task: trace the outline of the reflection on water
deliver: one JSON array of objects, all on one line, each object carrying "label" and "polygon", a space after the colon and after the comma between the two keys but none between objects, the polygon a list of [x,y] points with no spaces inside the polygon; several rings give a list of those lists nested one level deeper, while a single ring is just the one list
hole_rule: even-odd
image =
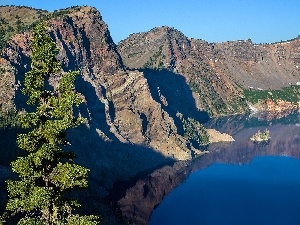
[{"label": "reflection on water", "polygon": [[[224,175],[229,174],[229,172],[223,173],[215,171],[219,168],[222,171],[226,171],[224,164],[232,165],[239,170],[250,163],[255,157],[264,156],[293,156],[295,159],[300,158],[300,133],[299,118],[298,114],[294,113],[287,117],[282,118],[260,115],[259,117],[239,116],[215,119],[209,122],[206,126],[211,128],[215,128],[221,132],[229,133],[237,141],[230,143],[214,143],[207,148],[211,152],[202,157],[189,161],[171,163],[153,171],[155,172],[144,173],[138,177],[131,179],[129,184],[120,185],[117,183],[118,191],[111,191],[109,200],[113,199],[118,206],[122,215],[127,217],[134,225],[146,225],[149,221],[154,208],[160,209],[165,203],[161,203],[166,196],[174,189],[174,193],[181,188],[180,184],[187,183],[199,172],[211,170],[218,174],[224,185],[228,185],[227,189],[232,189],[229,185],[233,182],[223,182]],[[5,186],[4,180],[11,176],[11,172],[5,167],[20,154],[15,143],[17,130],[1,130],[1,149],[0,168],[1,172],[0,183],[1,187]],[[203,211],[211,205],[215,200],[215,205],[219,205],[223,209],[228,206],[216,201],[227,194],[213,188],[220,187],[220,180],[216,179],[210,179],[200,174],[197,180],[202,180],[201,184],[213,183],[209,189],[213,196],[217,196],[214,201],[212,197],[204,198],[202,203],[198,202],[196,209]],[[250,137],[259,130],[263,130],[266,128],[270,129],[271,141],[267,144],[255,144],[250,141]],[[275,197],[268,194],[263,201],[262,208],[258,212],[252,211],[256,214],[262,216],[259,212],[265,208],[269,208],[273,206],[271,199],[281,200],[284,205],[284,199],[291,199],[291,196]],[[193,190],[187,192],[200,194],[205,192],[199,188],[203,188],[206,186],[192,186]],[[247,198],[248,195],[253,196],[250,200],[257,198],[251,192],[246,195],[241,193],[233,199]],[[292,184],[287,186],[288,181],[285,181],[285,188],[290,194],[297,186]],[[277,165],[281,162],[274,161],[271,168],[273,172],[278,166],[286,168],[286,164]],[[220,210],[219,214],[230,214],[232,219],[236,218],[235,212]],[[183,200],[177,201],[171,205],[187,206]],[[247,181],[236,186],[236,190],[247,185]],[[272,189],[276,191],[273,186],[266,186],[265,190]],[[5,189],[0,189],[0,195],[4,196]],[[253,224],[271,224],[267,222],[261,223],[253,221]],[[170,215],[181,214],[174,211],[170,211]],[[233,176],[234,169],[230,169],[230,177]],[[283,216],[286,220],[288,225],[294,224]],[[197,210],[194,217],[201,214]],[[246,224],[245,221],[239,221],[239,224]],[[214,206],[210,211],[218,210]],[[208,224],[202,221],[196,224]],[[286,203],[285,209],[287,205],[292,206],[292,203]],[[284,191],[278,189],[277,194]],[[228,199],[223,201],[228,205]],[[172,224],[159,222],[158,224]],[[288,209],[291,214],[293,209]],[[242,211],[237,213],[243,215]],[[3,151],[8,149],[9,147],[10,151]],[[256,158],[254,161],[261,160]],[[215,164],[219,166],[210,166]],[[155,218],[155,212],[152,217]],[[233,221],[231,224],[237,224]],[[180,224],[189,224],[184,222]],[[233,200],[230,196],[229,200]],[[284,213],[288,213],[282,209]]]},{"label": "reflection on water", "polygon": [[[298,114],[292,114],[291,117],[277,119],[273,118],[267,121],[262,119],[262,117],[253,117],[241,116],[218,119],[207,125],[210,127],[215,127],[222,132],[230,133],[236,141],[231,143],[217,143],[209,146],[210,153],[204,156],[188,162],[177,162],[172,165],[167,165],[140,179],[130,188],[126,190],[126,193],[118,202],[122,214],[135,224],[138,225],[147,224],[150,218],[152,212],[171,191],[182,183],[189,177],[191,173],[207,168],[216,163],[240,165],[248,164],[252,161],[254,157],[263,156],[291,156],[300,159],[300,135],[299,118]],[[271,141],[267,144],[254,144],[249,138],[259,130],[263,130],[266,128],[270,129]],[[173,202],[173,205],[180,205],[187,207],[184,200]],[[203,210],[206,206],[201,207],[200,202],[197,210]],[[171,216],[180,212],[168,211]],[[213,186],[219,187],[220,185],[217,181]],[[254,224],[269,224],[267,223],[251,223]],[[172,224],[170,223],[155,223],[158,224]],[[241,221],[237,224],[246,224]],[[264,199],[266,205],[268,200]],[[269,198],[274,198],[274,196],[269,196]],[[180,224],[190,224],[184,222]],[[211,224],[205,222],[202,224]],[[233,214],[232,218],[236,217]]]},{"label": "reflection on water", "polygon": [[149,225],[158,225],[162,224],[175,225],[183,225],[181,224],[196,225],[202,224],[209,225],[229,225],[236,224],[251,225],[255,224],[260,225],[266,224],[279,225],[289,224],[290,225],[298,225],[300,220],[300,215],[298,211],[300,200],[300,160],[288,157],[263,157],[255,158],[250,164],[244,165],[235,165],[215,164],[207,168],[194,173],[180,186],[169,195],[154,212]]}]

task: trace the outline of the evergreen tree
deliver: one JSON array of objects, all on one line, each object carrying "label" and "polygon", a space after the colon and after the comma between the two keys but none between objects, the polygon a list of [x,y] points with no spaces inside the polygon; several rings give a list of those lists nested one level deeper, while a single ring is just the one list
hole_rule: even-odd
[{"label": "evergreen tree", "polygon": [[2,48],[4,48],[6,43],[5,36],[5,30],[0,28],[0,50],[1,52]]},{"label": "evergreen tree", "polygon": [[20,176],[18,181],[11,180],[7,180],[8,200],[6,207],[6,215],[10,215],[20,214],[21,218],[17,224],[44,224],[48,225],[65,224],[98,224],[98,216],[80,216],[71,212],[80,206],[76,200],[67,198],[66,195],[71,189],[78,188],[85,188],[88,184],[87,179],[89,170],[79,165],[75,164],[73,160],[75,156],[74,152],[63,151],[62,147],[70,144],[66,139],[66,129],[78,127],[85,119],[73,116],[73,108],[79,105],[83,101],[79,94],[75,92],[75,79],[78,74],[77,71],[69,72],[63,75],[57,88],[53,88],[48,85],[49,77],[61,72],[61,67],[56,57],[57,51],[55,44],[47,33],[47,27],[45,22],[42,22],[35,27],[33,33],[31,70],[25,74],[24,88],[22,90],[23,94],[28,95],[28,99],[27,104],[33,106],[35,111],[22,113],[19,119],[21,126],[29,131],[27,134],[19,134],[17,140],[18,146],[28,152],[27,157],[19,157],[16,161],[12,162],[12,170]]}]

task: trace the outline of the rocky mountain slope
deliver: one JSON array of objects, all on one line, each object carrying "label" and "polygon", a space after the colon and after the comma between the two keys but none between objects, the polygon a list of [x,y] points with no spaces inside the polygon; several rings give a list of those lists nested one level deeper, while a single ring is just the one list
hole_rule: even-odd
[{"label": "rocky mountain slope", "polygon": [[[199,122],[206,122],[209,115],[217,115],[241,113],[248,111],[248,104],[244,95],[244,87],[258,83],[263,88],[272,88],[281,87],[289,83],[295,83],[299,76],[299,38],[289,42],[266,45],[254,45],[249,41],[242,41],[210,44],[205,41],[187,38],[178,30],[167,27],[155,28],[148,32],[133,34],[116,46],[111,37],[108,28],[98,11],[91,7],[74,7],[52,13],[25,7],[0,7],[0,16],[11,12],[13,18],[20,14],[26,23],[33,25],[41,18],[48,19],[49,31],[59,50],[58,57],[61,61],[64,71],[80,70],[81,74],[76,81],[76,89],[85,96],[85,102],[78,112],[88,119],[86,125],[72,134],[78,149],[85,149],[85,145],[94,143],[96,149],[115,149],[141,148],[140,152],[133,151],[129,154],[138,154],[137,160],[141,160],[141,151],[154,156],[143,160],[150,160],[149,167],[157,165],[165,159],[190,159],[192,155],[200,153],[199,148],[208,142],[208,134]],[[0,61],[0,104],[2,111],[14,108],[18,110],[25,108],[26,97],[21,94],[21,90],[25,72],[30,69],[30,44],[31,34],[29,30],[12,36],[2,49]],[[128,159],[124,158],[122,150],[116,154],[106,150],[98,152],[105,162],[120,160],[126,164]],[[129,177],[131,169],[120,172],[117,176]],[[52,78],[51,85],[56,86],[60,76]],[[138,163],[133,166],[135,172],[144,167]],[[30,17],[25,18],[25,10]],[[87,156],[82,152],[83,157]]]},{"label": "rocky mountain slope", "polygon": [[[87,119],[86,124],[69,133],[72,148],[77,152],[79,162],[91,168],[91,176],[99,193],[99,183],[105,188],[110,187],[115,180],[128,178],[140,171],[152,168],[173,159],[191,159],[194,154],[201,153],[198,149],[201,137],[206,134],[202,126],[195,120],[188,119],[192,114],[176,113],[176,107],[170,101],[171,108],[166,104],[168,100],[157,90],[152,90],[150,84],[141,71],[126,70],[116,46],[112,40],[107,26],[96,9],[91,7],[74,7],[63,11],[63,15],[56,17],[50,16],[48,22],[50,35],[56,43],[59,50],[58,57],[62,63],[63,71],[78,70],[82,73],[76,81],[76,90],[81,92],[85,99],[78,112]],[[26,97],[21,94],[25,72],[30,71],[30,47],[31,33],[26,31],[15,35],[7,42],[1,53],[0,64],[1,75],[0,80],[0,104],[2,110],[7,110],[15,107],[18,111],[26,107]],[[191,105],[194,117],[203,118],[208,116],[204,113],[198,115],[195,105]],[[192,100],[191,91],[184,85],[186,96]],[[56,86],[60,75],[51,79],[51,85]],[[184,126],[189,128],[189,134],[185,135]]]},{"label": "rocky mountain slope", "polygon": [[[127,71],[117,50],[116,46],[113,42],[108,29],[100,14],[94,7],[74,7],[66,10],[62,16],[50,17],[48,21],[49,34],[56,43],[59,51],[58,57],[62,64],[63,71],[60,75],[51,78],[50,85],[56,86],[64,71],[79,70],[80,74],[76,81],[76,90],[84,95],[85,101],[75,113],[79,113],[87,119],[86,123],[77,129],[71,130],[68,135],[71,144],[70,148],[75,151],[78,157],[77,162],[91,169],[89,180],[89,189],[79,197],[84,209],[99,210],[95,213],[104,214],[99,206],[103,204],[101,199],[116,180],[125,180],[144,170],[150,170],[175,159],[191,159],[193,155],[199,152],[190,142],[190,137],[184,137],[183,122],[187,116],[181,114],[180,118],[169,114],[162,106],[161,102],[157,102],[153,97],[146,78],[143,73],[136,71]],[[0,64],[0,102],[1,110],[5,111],[14,108],[18,110],[27,109],[26,103],[26,97],[20,93],[23,86],[25,72],[30,71],[31,39],[31,32],[27,31],[12,36],[1,51]],[[15,159],[15,147],[7,146],[1,149],[6,158],[0,165],[0,187],[5,187],[4,180],[13,175],[7,168],[10,162]],[[193,133],[198,139],[202,130],[197,130]],[[194,128],[203,128],[195,123]],[[14,140],[17,135],[12,131]],[[0,208],[4,206],[0,203]]]},{"label": "rocky mountain slope", "polygon": [[[266,45],[254,45],[249,41],[242,41],[210,44],[205,41],[187,38],[181,32],[169,27],[156,28],[148,32],[131,35],[117,46],[111,38],[108,27],[102,19],[100,12],[91,7],[75,7],[51,13],[26,7],[0,7],[0,21],[10,21],[6,25],[2,23],[0,28],[6,32],[0,56],[0,105],[1,111],[28,109],[25,103],[27,98],[21,94],[25,72],[30,71],[30,57],[31,27],[42,18],[47,19],[49,27],[49,34],[56,43],[59,51],[58,57],[62,64],[63,71],[49,82],[55,87],[63,73],[70,70],[80,70],[80,75],[76,81],[76,88],[86,99],[77,112],[87,119],[86,123],[68,134],[71,143],[78,156],[78,162],[91,169],[90,188],[82,197],[83,205],[101,204],[100,197],[104,196],[107,190],[116,180],[127,179],[144,170],[151,170],[175,159],[190,159],[196,154],[201,154],[201,146],[208,143],[208,136],[213,134],[231,140],[228,136],[215,132],[207,132],[201,124],[209,119],[209,115],[237,114],[248,111],[248,105],[244,93],[244,88],[279,88],[299,81],[299,38],[289,42]],[[4,187],[4,180],[11,175],[7,167],[17,154],[15,148],[1,148],[7,160],[0,160],[0,186]],[[11,133],[16,139],[16,132],[4,130],[4,133]],[[16,22],[22,19],[22,24]]]},{"label": "rocky mountain slope", "polygon": [[300,38],[289,41],[271,44],[253,44],[251,40],[226,42],[222,43],[209,43],[203,40],[189,38],[176,29],[164,26],[164,27],[155,28],[149,31],[130,35],[129,37],[118,44],[118,49],[126,67],[143,69],[147,68],[151,68],[159,70],[164,69],[171,71],[179,76],[183,77],[193,92],[193,97],[199,110],[203,110],[208,112],[212,115],[216,115],[240,113],[246,112],[248,108],[243,89],[260,90],[278,89],[295,84],[300,81]]},{"label": "rocky mountain slope", "polygon": [[[178,76],[182,76],[193,92],[193,97],[198,109],[209,112],[211,115],[231,113],[240,113],[245,112],[246,104],[243,100],[241,92],[232,81],[221,73],[216,73],[210,60],[215,53],[213,48],[206,41],[191,40],[175,29],[167,27],[160,28],[156,28],[148,32],[131,35],[129,38],[119,43],[118,48],[126,66],[130,68],[146,68],[161,69],[165,68]],[[231,99],[226,97],[231,95]]]}]

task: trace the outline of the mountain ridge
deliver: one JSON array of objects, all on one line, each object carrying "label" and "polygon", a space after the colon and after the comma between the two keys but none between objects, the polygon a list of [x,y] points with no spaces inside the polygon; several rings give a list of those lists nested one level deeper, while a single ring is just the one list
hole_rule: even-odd
[{"label": "mountain ridge", "polygon": [[[194,147],[198,148],[201,141],[198,136],[205,135],[199,128],[193,136],[188,137],[184,125],[188,121],[197,121],[204,122],[208,119],[207,112],[211,116],[244,113],[249,111],[249,103],[244,95],[244,88],[248,85],[237,82],[240,78],[234,71],[242,71],[249,73],[245,68],[264,63],[257,60],[261,57],[271,57],[265,53],[260,55],[251,48],[257,48],[250,40],[233,42],[217,43],[209,43],[203,40],[188,38],[181,32],[173,28],[166,26],[155,28],[149,31],[131,35],[117,45],[113,41],[110,35],[108,27],[103,20],[99,11],[92,7],[73,7],[56,12],[55,16],[49,16],[49,29],[50,35],[56,42],[59,50],[58,58],[62,63],[63,71],[80,70],[82,76],[77,82],[78,90],[86,95],[85,108],[79,112],[86,116],[98,135],[107,140],[117,139],[123,143],[129,143],[149,146],[162,152],[165,156],[180,159],[186,159],[191,157]],[[15,107],[19,109],[24,108],[25,97],[20,92],[23,81],[22,75],[30,69],[30,31],[15,35],[7,42],[0,60],[0,67],[3,74],[0,84],[2,91],[0,97],[1,110],[5,110]],[[293,63],[298,65],[299,61],[297,57],[300,40],[296,38],[291,45],[296,50],[290,51],[295,55]],[[278,51],[279,60],[284,60],[285,49]],[[52,79],[51,84],[56,87],[59,76]],[[99,128],[103,125],[104,132]],[[181,104],[186,101],[186,105]]]},{"label": "mountain ridge", "polygon": [[[50,85],[56,87],[63,73],[72,70],[79,70],[80,74],[76,81],[76,90],[84,96],[85,100],[75,113],[87,118],[86,124],[68,133],[70,142],[78,157],[77,161],[91,169],[90,189],[81,197],[85,206],[99,204],[99,199],[107,194],[107,190],[117,181],[126,180],[145,170],[151,171],[169,162],[192,159],[196,155],[201,155],[206,148],[208,134],[202,123],[207,122],[211,116],[234,114],[249,112],[249,103],[243,91],[259,78],[264,69],[280,61],[284,66],[282,70],[285,83],[296,82],[299,74],[295,68],[298,64],[299,40],[295,40],[291,43],[257,47],[248,40],[239,42],[209,43],[203,40],[188,38],[180,31],[170,27],[154,28],[148,32],[132,35],[117,45],[113,41],[107,25],[103,20],[100,12],[92,7],[76,7],[56,12],[55,16],[45,17],[49,26],[49,34],[59,49],[57,57],[62,63],[63,71],[50,79]],[[30,51],[31,34],[30,30],[25,30],[17,34],[13,34],[2,49],[0,60],[0,106],[3,111],[14,109],[19,110],[26,109],[26,97],[21,94],[25,72],[30,70]],[[253,68],[260,72],[252,80],[239,81],[250,74]],[[268,102],[262,109],[268,108],[273,102]],[[3,186],[5,177],[0,177],[0,181]],[[279,106],[279,111],[284,108],[284,102]],[[281,87],[277,80],[273,86]],[[286,71],[295,72],[290,77]],[[290,103],[289,110],[293,109],[294,105]],[[278,80],[282,80],[278,71]],[[1,165],[4,171],[8,167]],[[266,49],[260,54],[260,49]],[[235,71],[242,71],[241,75]]]},{"label": "mountain ridge", "polygon": [[143,68],[166,69],[177,73],[184,76],[193,93],[198,109],[207,111],[212,115],[222,115],[248,112],[247,111],[249,104],[245,98],[244,93],[244,89],[259,90],[279,89],[297,83],[300,78],[299,63],[300,65],[300,38],[296,38],[292,41],[280,42],[274,44],[262,45],[253,44],[251,40],[216,43],[209,43],[203,40],[199,39],[188,38],[181,32],[173,28],[162,26],[164,27],[155,28],[147,32],[132,34],[126,39],[122,41],[118,44],[118,49],[127,68]]},{"label": "mountain ridge", "polygon": [[[102,19],[100,12],[92,7],[81,7],[73,9],[61,17],[49,18],[48,23],[50,36],[56,43],[59,50],[57,57],[62,63],[62,67],[65,72],[72,70],[79,70],[81,74],[76,81],[76,89],[84,95],[85,101],[80,108],[79,113],[87,118],[86,128],[82,128],[82,131],[88,129],[93,133],[92,137],[101,142],[105,140],[127,144],[144,146],[168,159],[190,159],[197,150],[191,147],[189,138],[185,137],[182,131],[183,121],[177,118],[175,114],[171,117],[161,103],[153,99],[147,80],[142,72],[126,70],[116,46],[112,40],[107,26]],[[0,103],[3,110],[16,107],[17,111],[25,108],[26,97],[21,94],[21,90],[25,73],[30,69],[30,46],[31,32],[25,32],[14,35],[7,43],[1,54],[0,68],[4,72],[0,84],[3,88],[0,97]],[[49,84],[55,87],[58,81],[62,74],[52,77]],[[74,132],[74,138],[87,136]],[[88,136],[83,143],[91,141]],[[199,134],[200,130],[195,133],[197,138]],[[154,165],[148,164],[154,167],[157,162],[153,161]],[[175,126],[174,118],[177,122]]]}]

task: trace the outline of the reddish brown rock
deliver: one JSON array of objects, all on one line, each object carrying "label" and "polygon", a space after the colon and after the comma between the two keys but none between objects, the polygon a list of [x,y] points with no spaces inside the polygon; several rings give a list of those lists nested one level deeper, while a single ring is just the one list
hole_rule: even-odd
[{"label": "reddish brown rock", "polygon": [[165,68],[184,77],[193,92],[193,96],[198,109],[207,111],[212,115],[219,115],[241,113],[247,111],[247,104],[243,96],[243,92],[242,88],[250,88],[258,90],[264,89],[277,89],[295,84],[299,81],[300,69],[299,71],[300,57],[300,39],[271,44],[253,44],[250,40],[242,41],[244,40],[219,43],[209,43],[203,40],[191,39],[185,36],[179,31],[173,28],[167,27],[155,28],[147,32],[133,34],[119,43],[118,49],[126,66],[132,68],[153,68],[158,69]]}]

